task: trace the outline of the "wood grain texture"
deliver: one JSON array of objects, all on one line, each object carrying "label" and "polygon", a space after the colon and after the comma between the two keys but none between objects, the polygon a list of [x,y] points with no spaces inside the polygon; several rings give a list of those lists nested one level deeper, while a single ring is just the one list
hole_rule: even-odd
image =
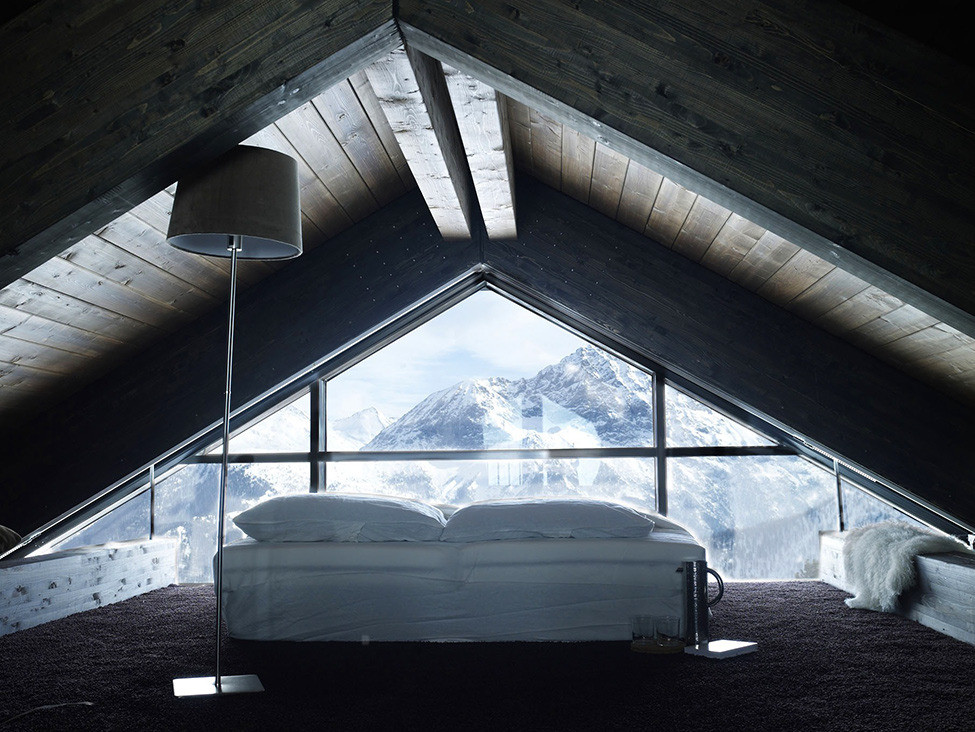
[{"label": "wood grain texture", "polygon": [[517,234],[513,180],[514,165],[508,129],[506,104],[491,87],[447,65],[443,65],[443,71],[469,166],[487,235],[491,238],[514,238]]},{"label": "wood grain texture", "polygon": [[631,348],[755,410],[824,447],[970,523],[975,521],[975,495],[966,488],[970,471],[971,408],[885,364],[811,324],[665,248],[647,243],[646,238],[529,178],[517,180],[523,214],[518,242],[495,242],[485,246],[485,263],[518,282],[522,287],[564,307]]},{"label": "wood grain texture", "polygon": [[398,48],[366,68],[365,72],[417,183],[443,236],[448,239],[466,239],[471,237],[471,182],[463,146],[439,61],[407,48]]},{"label": "wood grain texture", "polygon": [[158,0],[118,3],[101,0],[81,6],[42,0],[0,28],[0,58],[9,81],[0,92],[2,106],[15,111],[0,124],[5,175],[0,187],[0,214],[6,223],[0,241],[0,285],[5,285],[177,180],[183,170],[215,157],[387,50],[397,41],[389,3],[384,0],[267,3],[249,0],[231,5],[172,4]]},{"label": "wood grain texture", "polygon": [[[730,0],[711,0],[702,4],[532,0],[491,0],[467,6],[447,0],[403,0],[399,6],[400,25],[408,42],[484,80],[507,95],[531,105],[692,190],[966,332],[975,335],[975,265],[968,202],[975,197],[975,90],[968,70],[835,3],[826,12],[817,5],[788,0],[743,4]],[[907,48],[901,59],[890,48]]]},{"label": "wood grain texture", "polygon": [[32,558],[0,561],[0,635],[8,634],[73,614],[127,599],[175,583],[177,579],[177,556],[178,542],[174,539],[163,538],[118,542],[107,545],[52,553]]}]

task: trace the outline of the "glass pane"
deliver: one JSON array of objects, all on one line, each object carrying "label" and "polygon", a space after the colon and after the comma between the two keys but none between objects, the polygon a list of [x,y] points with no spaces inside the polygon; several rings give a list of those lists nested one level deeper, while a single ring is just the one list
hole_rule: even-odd
[{"label": "glass pane", "polygon": [[707,562],[727,579],[776,579],[813,578],[818,576],[819,531],[837,529],[838,519],[835,480],[832,474],[799,457],[756,456],[734,457],[668,458],[668,514],[686,526],[707,548]]},{"label": "glass pane", "polygon": [[920,522],[847,481],[842,480],[842,488],[845,529],[851,529],[890,520],[899,520],[921,526]]},{"label": "glass pane", "polygon": [[652,510],[656,507],[654,460],[650,458],[615,458],[611,459],[424,461],[347,462],[329,464],[326,471],[328,491],[383,494],[414,498],[434,503],[458,506],[481,500],[512,497],[583,496],[617,501]]},{"label": "glass pane", "polygon": [[329,450],[368,450],[372,451],[630,446],[652,446],[652,376],[590,345],[565,330],[494,293],[479,292],[328,382]]},{"label": "glass pane", "polygon": [[[179,540],[179,582],[212,582],[212,560],[216,546],[217,525],[216,516],[221,465],[215,464],[186,466],[157,482],[156,517],[156,535],[174,537]],[[237,513],[267,498],[287,493],[309,491],[310,471],[307,463],[233,465],[229,466],[225,532],[225,543],[245,538],[231,520]]]},{"label": "glass pane", "polygon": [[667,447],[753,446],[775,445],[775,442],[732,419],[721,414],[699,401],[670,386],[665,386]]},{"label": "glass pane", "polygon": [[73,548],[134,539],[148,538],[150,531],[150,495],[148,491],[129,500],[90,524],[85,528],[51,547],[51,551],[59,551]]},{"label": "glass pane", "polygon": [[[293,401],[271,413],[255,424],[231,438],[229,450],[233,453],[306,452],[310,446],[310,394],[306,393]],[[208,449],[208,453],[220,453],[222,449],[222,441]]]}]

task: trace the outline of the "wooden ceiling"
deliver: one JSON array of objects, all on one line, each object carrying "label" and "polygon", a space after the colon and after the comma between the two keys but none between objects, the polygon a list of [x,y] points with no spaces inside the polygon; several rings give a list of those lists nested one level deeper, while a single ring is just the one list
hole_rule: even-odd
[{"label": "wooden ceiling", "polygon": [[[432,120],[410,74],[412,67],[401,48],[321,94],[243,142],[283,151],[299,160],[305,247],[311,250],[419,184],[445,238],[469,236],[470,217],[457,161],[440,152],[461,144],[489,234],[504,237],[515,235],[513,166],[836,335],[963,402],[975,405],[975,340],[913,306],[615,151],[548,115],[500,95],[482,82],[426,57],[431,78],[420,83],[443,85],[463,140],[451,143],[432,138],[445,122]],[[188,255],[167,245],[164,239],[175,186],[168,187],[0,290],[0,410],[6,417],[35,415],[185,323],[226,302],[229,267],[224,260]],[[239,270],[243,287],[253,284],[281,265],[243,261]]]}]

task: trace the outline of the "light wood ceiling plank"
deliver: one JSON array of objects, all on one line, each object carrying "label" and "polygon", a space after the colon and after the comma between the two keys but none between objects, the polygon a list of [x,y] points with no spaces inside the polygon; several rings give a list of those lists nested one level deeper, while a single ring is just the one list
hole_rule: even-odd
[{"label": "light wood ceiling plank", "polygon": [[533,175],[531,148],[530,114],[527,106],[509,97],[505,97],[508,115],[508,120],[514,157],[515,167]]},{"label": "light wood ceiling plank", "polygon": [[514,165],[507,119],[507,104],[491,87],[447,65],[442,65],[444,75],[480,208],[488,238],[515,238],[517,234],[514,197]]},{"label": "light wood ceiling plank", "polygon": [[562,159],[563,125],[558,121],[532,108],[529,108],[529,123],[531,134],[531,168],[535,177],[557,190],[562,190]]},{"label": "light wood ceiling plank", "polygon": [[64,350],[92,357],[109,353],[122,345],[120,341],[70,325],[54,321],[0,304],[0,333],[42,345],[48,345]]},{"label": "light wood ceiling plank", "polygon": [[683,225],[674,241],[672,248],[693,261],[699,261],[721,229],[725,226],[731,215],[731,211],[699,195],[690,210]]},{"label": "light wood ceiling plank", "polygon": [[906,304],[871,321],[845,334],[846,338],[857,344],[866,347],[871,344],[880,346],[903,337],[917,332],[938,322],[935,318],[924,313],[911,305]]},{"label": "light wood ceiling plank", "polygon": [[197,315],[219,304],[217,298],[172,275],[167,271],[93,234],[87,237],[64,252],[60,257],[102,277],[131,289],[136,294],[187,315]]},{"label": "light wood ceiling plank", "polygon": [[276,124],[300,156],[316,174],[352,221],[360,220],[378,208],[378,203],[339,143],[325,124],[314,105],[310,101],[290,114],[278,120]]},{"label": "light wood ceiling plank", "polygon": [[870,286],[866,282],[839,268],[835,268],[822,278],[801,293],[788,304],[787,308],[804,318],[813,321],[844,302],[865,291]]},{"label": "light wood ceiling plank", "polygon": [[364,69],[433,218],[445,239],[468,239],[471,235],[471,209],[472,205],[468,167],[440,63],[426,55],[400,48]]},{"label": "light wood ceiling plank", "polygon": [[593,169],[596,144],[591,138],[563,125],[561,135],[561,190],[568,195],[584,203],[589,203],[591,188],[593,180]]},{"label": "light wood ceiling plank", "polygon": [[639,232],[644,232],[663,180],[663,176],[636,162],[631,160],[628,166],[620,201],[617,218],[623,224]]},{"label": "light wood ceiling plank", "polygon": [[600,143],[596,143],[593,164],[593,178],[590,190],[589,204],[605,215],[615,219],[617,215],[629,160],[625,157]]},{"label": "light wood ceiling plank", "polygon": [[406,190],[410,190],[416,186],[412,173],[373,89],[364,71],[357,71],[349,79],[360,103],[368,116],[376,133],[380,139],[386,152],[394,166]]},{"label": "light wood ceiling plank", "polygon": [[[48,319],[58,323],[69,325],[124,343],[137,342],[147,334],[145,323],[59,291],[21,278],[0,290],[0,304]],[[150,332],[159,333],[155,328],[149,328]]]},{"label": "light wood ceiling plank", "polygon": [[762,236],[766,233],[765,229],[751,222],[739,215],[733,213],[719,232],[703,255],[700,260],[703,265],[727,277],[755,247]]},{"label": "light wood ceiling plank", "polygon": [[859,293],[839,304],[819,317],[815,322],[831,332],[838,334],[842,334],[855,329],[904,305],[901,300],[873,286],[869,286]]},{"label": "light wood ceiling plank", "polygon": [[928,327],[885,344],[885,350],[893,354],[903,362],[909,364],[927,358],[940,355],[958,348],[966,348],[971,346],[972,339],[953,328],[941,322],[937,322]]},{"label": "light wood ceiling plank", "polygon": [[166,239],[165,234],[130,214],[125,214],[96,233],[98,237],[135,256],[146,261],[217,300],[224,301],[229,293],[229,273],[211,265],[210,258],[192,254],[171,246]]},{"label": "light wood ceiling plank", "polygon": [[311,101],[359,173],[380,206],[403,194],[406,190],[392,162],[352,87],[347,80],[328,89]]},{"label": "light wood ceiling plank", "polygon": [[836,267],[804,249],[798,249],[793,256],[758,288],[757,293],[775,303],[784,306]]},{"label": "light wood ceiling plank", "polygon": [[143,297],[131,289],[76,265],[59,256],[34,269],[22,279],[43,286],[132,319],[164,331],[174,330],[189,317],[181,315],[179,311]]},{"label": "light wood ceiling plank", "polygon": [[302,214],[311,220],[323,237],[330,237],[353,224],[352,220],[316,173],[294,147],[277,124],[269,126],[248,139],[245,143],[278,151],[295,159],[298,169]]},{"label": "light wood ceiling plank", "polygon": [[730,279],[750,290],[756,291],[776,272],[799,251],[799,247],[771,232],[766,231],[754,246],[728,275]]},{"label": "light wood ceiling plank", "polygon": [[677,237],[697,196],[690,191],[678,185],[669,179],[664,178],[661,185],[644,233],[668,248],[672,248],[674,241]]},{"label": "light wood ceiling plank", "polygon": [[91,356],[86,356],[78,353],[19,339],[3,332],[0,336],[0,361],[10,363],[59,374],[82,374],[88,365],[93,360]]}]

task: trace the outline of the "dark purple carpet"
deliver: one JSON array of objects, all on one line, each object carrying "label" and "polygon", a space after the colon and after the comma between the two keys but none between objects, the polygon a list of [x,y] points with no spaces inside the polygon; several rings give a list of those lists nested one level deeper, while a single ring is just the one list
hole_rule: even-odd
[{"label": "dark purple carpet", "polygon": [[713,636],[759,641],[759,652],[721,662],[682,655],[659,656],[631,653],[628,643],[464,644],[317,644],[225,642],[225,673],[258,673],[268,690],[263,694],[216,698],[176,699],[172,693],[172,677],[212,674],[213,591],[207,587],[168,587],[134,599],[0,638],[0,730],[548,730],[652,729],[657,730],[970,730],[975,714],[975,648],[897,616],[847,609],[842,600],[847,595],[820,582],[730,584],[712,622]]}]

